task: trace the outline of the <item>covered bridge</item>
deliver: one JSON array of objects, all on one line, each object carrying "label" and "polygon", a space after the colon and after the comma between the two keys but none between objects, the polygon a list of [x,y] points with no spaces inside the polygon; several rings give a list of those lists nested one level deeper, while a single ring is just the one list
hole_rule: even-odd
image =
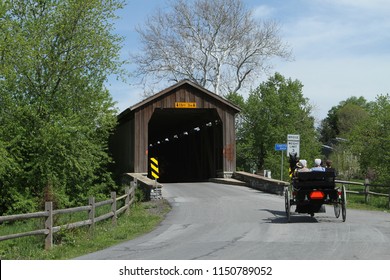
[{"label": "covered bridge", "polygon": [[148,173],[151,177],[151,158],[157,159],[159,182],[178,182],[201,181],[216,177],[227,177],[236,169],[235,115],[241,110],[225,99],[188,80],[184,80],[128,108],[119,114],[117,128],[110,141],[110,150],[114,159],[116,172],[120,174],[129,172],[140,173]]}]

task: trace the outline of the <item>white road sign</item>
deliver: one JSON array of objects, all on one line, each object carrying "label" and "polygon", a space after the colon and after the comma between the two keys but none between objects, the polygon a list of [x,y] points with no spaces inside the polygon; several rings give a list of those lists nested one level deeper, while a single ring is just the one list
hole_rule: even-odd
[{"label": "white road sign", "polygon": [[288,134],[287,136],[287,140],[290,141],[300,141],[300,135],[298,134]]},{"label": "white road sign", "polygon": [[300,135],[292,134],[288,134],[287,137],[287,155],[288,157],[291,153],[292,154],[296,153],[299,158],[300,152]]},{"label": "white road sign", "polygon": [[287,155],[296,153],[299,158],[300,152],[299,154],[300,150],[300,142],[298,141],[287,141]]}]

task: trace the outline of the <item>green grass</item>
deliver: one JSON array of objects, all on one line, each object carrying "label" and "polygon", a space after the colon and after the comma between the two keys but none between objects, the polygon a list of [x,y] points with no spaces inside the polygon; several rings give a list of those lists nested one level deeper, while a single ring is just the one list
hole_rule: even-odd
[{"label": "green grass", "polygon": [[389,198],[383,197],[378,197],[371,195],[368,203],[365,202],[365,198],[364,195],[348,194],[347,195],[347,207],[353,209],[365,210],[378,211],[390,211],[388,206],[389,202]]},{"label": "green grass", "polygon": [[[0,259],[23,260],[51,260],[70,259],[112,246],[121,242],[133,239],[152,230],[159,224],[170,209],[169,204],[164,200],[160,200],[155,202],[139,203],[132,206],[129,215],[123,214],[118,217],[117,226],[112,226],[111,219],[97,223],[93,232],[89,232],[88,227],[84,227],[68,230],[62,230],[53,235],[55,244],[51,250],[44,250],[44,236],[33,236],[4,241],[0,241]],[[11,225],[7,224],[0,225],[0,236],[12,233],[28,231],[41,228],[42,221],[37,220],[26,223],[18,222]],[[72,220],[76,219],[74,216],[66,219]],[[63,220],[56,222],[63,223]]]}]

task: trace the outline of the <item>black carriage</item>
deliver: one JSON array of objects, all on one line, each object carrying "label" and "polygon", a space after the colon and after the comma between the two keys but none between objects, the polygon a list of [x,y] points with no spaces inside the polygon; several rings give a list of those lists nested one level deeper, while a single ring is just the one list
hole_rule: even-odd
[{"label": "black carriage", "polygon": [[312,171],[310,172],[297,172],[295,176],[293,176],[291,185],[285,189],[285,205],[286,215],[289,222],[291,217],[291,206],[296,205],[295,212],[309,214],[313,217],[315,213],[325,212],[325,206],[326,204],[334,206],[334,211],[336,218],[339,218],[341,211],[343,223],[346,219],[346,192],[343,185],[341,189],[336,187],[335,178],[335,171],[328,171],[322,172]]}]

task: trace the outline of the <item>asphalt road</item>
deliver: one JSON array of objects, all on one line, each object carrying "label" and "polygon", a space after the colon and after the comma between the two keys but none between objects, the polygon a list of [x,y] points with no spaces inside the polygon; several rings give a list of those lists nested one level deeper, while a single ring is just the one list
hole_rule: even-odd
[{"label": "asphalt road", "polygon": [[163,196],[171,202],[173,208],[161,225],[150,233],[138,238],[107,249],[83,256],[77,259],[148,260],[230,260],[250,260],[257,259],[280,260],[352,260],[356,259],[371,260],[381,259],[390,260],[390,214],[382,212],[360,211],[347,209],[347,222],[335,218],[333,208],[327,208],[325,213],[320,213],[313,216],[298,214],[293,214],[289,224],[285,218],[283,197],[265,193],[245,187],[210,183],[179,183],[177,184],[165,184],[163,188]]}]

